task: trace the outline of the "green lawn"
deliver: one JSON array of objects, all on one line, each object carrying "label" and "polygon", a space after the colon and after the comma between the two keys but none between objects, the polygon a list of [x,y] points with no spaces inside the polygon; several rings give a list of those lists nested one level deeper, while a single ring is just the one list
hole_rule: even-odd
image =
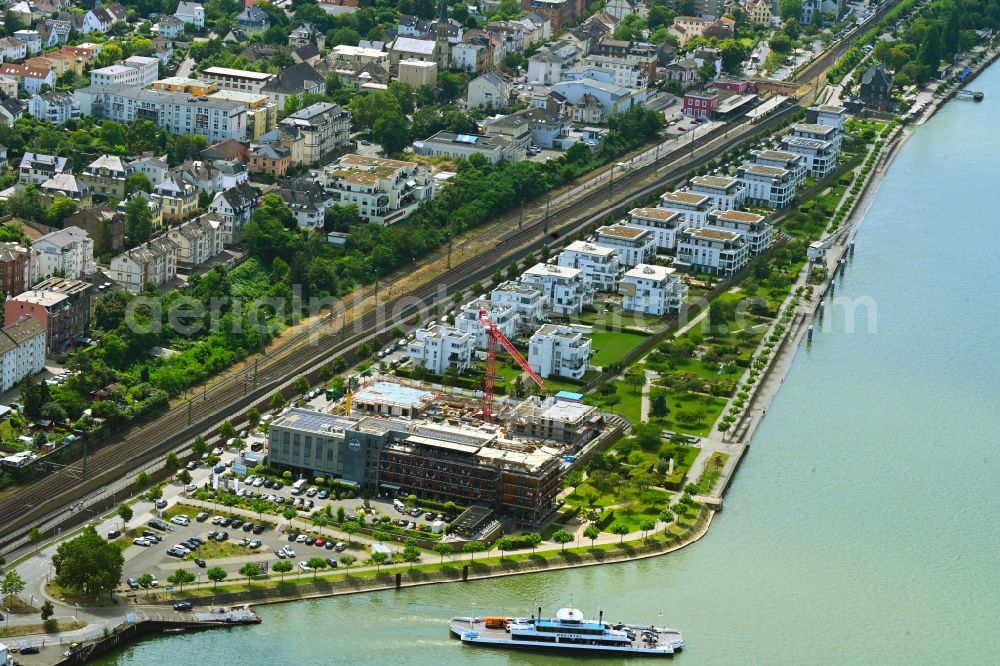
[{"label": "green lawn", "polygon": [[729,457],[729,454],[720,452],[713,455],[697,483],[700,493],[705,494],[709,493],[714,488]]},{"label": "green lawn", "polygon": [[606,367],[621,361],[623,355],[637,346],[646,336],[633,333],[598,330],[594,330],[590,336],[595,353],[591,360],[591,365]]},{"label": "green lawn", "polygon": [[[593,488],[588,483],[584,482],[571,493],[565,497],[565,502],[570,505],[577,506],[590,509],[590,505],[578,492],[583,488]],[[609,495],[603,495],[593,502],[593,508],[605,508],[612,505],[616,502],[616,497]]]},{"label": "green lawn", "polygon": [[[668,408],[671,410],[667,417],[651,420],[666,429],[687,434],[699,436],[710,436],[712,426],[724,409],[727,401],[725,398],[705,396],[700,394],[683,393],[672,389],[654,387],[653,392],[662,392],[666,395]],[[684,413],[696,415],[697,420],[682,425],[678,420],[678,415]]]}]

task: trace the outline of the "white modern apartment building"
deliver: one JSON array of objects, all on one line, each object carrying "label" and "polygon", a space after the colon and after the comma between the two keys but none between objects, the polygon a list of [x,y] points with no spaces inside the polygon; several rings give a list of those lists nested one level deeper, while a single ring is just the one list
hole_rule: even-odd
[{"label": "white modern apartment building", "polygon": [[746,197],[745,186],[736,178],[725,176],[704,175],[692,178],[684,191],[707,196],[709,197],[715,209],[726,210],[732,210],[741,208]]},{"label": "white modern apartment building", "polygon": [[513,144],[509,138],[504,136],[495,136],[464,134],[443,130],[426,139],[413,142],[414,152],[419,155],[465,159],[474,154],[482,155],[488,162],[495,164],[501,161],[518,162],[526,158],[525,147]]},{"label": "white modern apartment building", "polygon": [[835,125],[829,124],[805,123],[793,124],[788,132],[788,136],[827,141],[831,142],[835,151],[839,154],[841,149],[842,135],[842,130]]},{"label": "white modern apartment building", "polygon": [[565,267],[544,263],[539,263],[525,271],[519,279],[524,283],[537,286],[545,296],[547,308],[554,313],[566,316],[580,313],[592,300],[592,292],[583,277],[583,272],[579,269]]},{"label": "white modern apartment building", "polygon": [[790,205],[796,193],[796,188],[793,174],[787,170],[779,167],[765,166],[747,163],[738,168],[737,177],[746,185],[748,202],[759,204],[775,209],[779,209]]},{"label": "white modern apartment building", "polygon": [[120,85],[140,87],[144,88],[150,86],[158,79],[160,59],[154,57],[132,56],[109,66],[91,70],[91,85],[97,86]]},{"label": "white modern apartment building", "polygon": [[440,374],[448,372],[462,372],[470,367],[476,344],[476,337],[472,333],[463,331],[456,328],[440,325],[435,325],[428,328],[421,328],[414,332],[415,339],[408,344],[407,351],[415,366],[422,367],[433,373]]},{"label": "white modern apartment building", "polygon": [[229,139],[245,139],[247,118],[246,106],[239,103],[143,89],[135,86],[91,86],[79,90],[74,93],[80,103],[82,115],[124,123],[130,123],[137,120],[149,120],[161,128],[177,134],[203,135],[211,143]]},{"label": "white modern apartment building", "polygon": [[17,321],[6,325],[0,331],[0,391],[6,391],[12,388],[25,377],[41,372],[45,368],[46,345],[46,328],[35,317],[23,316]]},{"label": "white modern apartment building", "polygon": [[709,215],[708,222],[705,228],[732,231],[740,234],[746,243],[751,256],[756,256],[768,249],[773,241],[774,231],[773,226],[766,222],[764,217],[754,213],[742,211],[716,211]]},{"label": "white modern apartment building", "polygon": [[543,321],[547,299],[542,290],[538,285],[515,281],[505,281],[494,287],[490,293],[490,302],[497,306],[512,306],[517,316],[519,329],[530,328],[532,329]]},{"label": "white modern apartment building", "polygon": [[616,251],[622,266],[630,268],[642,263],[647,263],[656,255],[656,238],[651,229],[620,223],[601,227],[595,232],[594,241],[596,245],[612,249]]},{"label": "white modern apartment building", "polygon": [[199,79],[209,83],[216,83],[220,89],[260,94],[265,84],[274,78],[274,74],[220,67],[209,67],[202,70]]},{"label": "white modern apartment building", "polygon": [[335,205],[356,205],[363,221],[385,225],[392,224],[408,217],[422,202],[430,200],[434,193],[434,186],[428,170],[413,162],[409,162],[351,154],[343,157],[323,170],[323,187],[332,197]]},{"label": "white modern apartment building", "polygon": [[628,225],[650,229],[653,234],[657,250],[672,250],[676,248],[677,233],[682,230],[688,228],[689,224],[684,215],[679,211],[660,208],[636,208],[629,211]]},{"label": "white modern apartment building", "polygon": [[30,184],[40,185],[60,174],[71,172],[69,158],[29,152],[24,152],[18,170],[18,182],[25,185]]},{"label": "white modern apartment building", "polygon": [[619,260],[617,252],[614,248],[598,245],[585,241],[575,241],[559,254],[556,262],[559,266],[580,269],[583,273],[583,277],[589,286],[597,291],[608,292],[614,291],[624,270]]},{"label": "white modern apartment building", "polygon": [[623,310],[661,316],[677,313],[688,296],[688,288],[676,274],[676,268],[645,264],[640,264],[626,272],[620,284],[620,291],[623,297]]},{"label": "white modern apartment building", "polygon": [[592,351],[591,340],[569,326],[544,324],[531,336],[529,344],[528,362],[532,369],[544,379],[553,376],[565,377],[580,380],[587,371]]},{"label": "white modern apartment building", "polygon": [[660,198],[659,208],[683,213],[688,227],[699,227],[703,226],[708,215],[714,208],[711,198],[706,195],[683,191],[665,192]]},{"label": "white modern apartment building", "polygon": [[782,146],[785,151],[799,155],[803,158],[806,171],[808,175],[818,178],[822,178],[828,175],[836,168],[838,156],[831,141],[820,140],[785,135],[781,140]]},{"label": "white modern apartment building", "polygon": [[700,228],[684,230],[679,236],[675,266],[686,266],[696,271],[713,275],[729,276],[741,269],[750,260],[748,247],[741,234],[731,231],[716,229]]},{"label": "white modern apartment building", "polygon": [[54,276],[58,273],[67,279],[78,280],[96,271],[96,265],[94,261],[94,242],[84,230],[74,226],[70,226],[47,234],[32,243],[31,280],[32,285],[42,278]]},{"label": "white modern apartment building", "polygon": [[788,171],[796,188],[804,186],[807,169],[805,159],[800,155],[789,151],[767,150],[753,150],[751,154],[751,162],[758,165],[782,168]]},{"label": "white modern apartment building", "polygon": [[835,127],[841,132],[843,132],[847,114],[844,107],[828,105],[821,105],[806,108],[806,122],[810,124],[827,125]]},{"label": "white modern apartment building", "polygon": [[43,120],[47,120],[57,125],[63,125],[69,120],[80,119],[80,105],[70,92],[64,91],[51,91],[51,92],[33,94],[29,102],[29,111],[33,117]]},{"label": "white modern apartment building", "polygon": [[476,347],[480,349],[486,349],[488,339],[487,330],[483,325],[480,318],[480,310],[486,310],[488,319],[497,325],[500,332],[509,339],[513,339],[517,334],[519,317],[515,308],[512,304],[502,304],[483,298],[478,298],[464,305],[462,311],[455,319],[454,326],[458,330],[473,334],[476,339]]},{"label": "white modern apartment building", "polygon": [[177,276],[177,245],[167,237],[160,237],[129,250],[113,258],[110,264],[110,274],[116,282],[129,292],[138,293],[151,283],[158,287],[168,284]]}]

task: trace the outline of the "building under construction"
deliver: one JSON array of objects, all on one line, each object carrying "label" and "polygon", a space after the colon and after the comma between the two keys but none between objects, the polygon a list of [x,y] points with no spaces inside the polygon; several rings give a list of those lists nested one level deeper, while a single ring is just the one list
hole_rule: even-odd
[{"label": "building under construction", "polygon": [[[405,394],[421,403],[421,417],[412,419],[364,414],[338,415],[296,408],[272,421],[269,434],[269,463],[273,468],[338,479],[393,496],[414,494],[422,499],[488,507],[526,528],[535,525],[554,512],[561,479],[569,458],[600,433],[600,413],[593,407],[569,400],[551,398],[530,400],[509,410],[510,421],[502,424],[484,423],[476,418],[475,400],[435,393],[433,398],[417,393]],[[394,389],[380,388],[398,397]]]}]

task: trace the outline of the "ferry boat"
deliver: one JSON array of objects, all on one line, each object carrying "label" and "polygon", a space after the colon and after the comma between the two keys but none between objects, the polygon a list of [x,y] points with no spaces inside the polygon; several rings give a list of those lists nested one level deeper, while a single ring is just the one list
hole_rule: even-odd
[{"label": "ferry boat", "polygon": [[680,630],[620,623],[614,624],[603,622],[603,610],[597,621],[586,620],[580,610],[573,608],[561,608],[554,619],[542,619],[540,607],[538,617],[520,618],[501,616],[475,617],[454,617],[450,623],[450,632],[467,645],[609,656],[646,657],[667,657],[683,650],[683,639]]}]

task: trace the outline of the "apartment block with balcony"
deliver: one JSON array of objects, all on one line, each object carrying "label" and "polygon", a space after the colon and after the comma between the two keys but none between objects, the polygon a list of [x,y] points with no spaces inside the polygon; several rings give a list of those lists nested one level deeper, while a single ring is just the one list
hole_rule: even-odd
[{"label": "apartment block with balcony", "polygon": [[51,92],[33,94],[29,102],[29,111],[35,118],[48,121],[57,125],[62,125],[71,120],[79,119],[81,111],[79,102],[73,97],[72,93],[64,91],[51,91]]},{"label": "apartment block with balcony", "polygon": [[428,170],[413,162],[409,162],[350,154],[339,159],[336,163],[325,168],[322,176],[324,189],[330,194],[335,205],[356,205],[363,221],[385,225],[392,224],[406,218],[423,202],[433,198],[434,186]]},{"label": "apartment block with balcony", "polygon": [[563,377],[579,380],[584,376],[589,367],[589,360],[592,355],[592,347],[590,338],[584,337],[581,332],[567,326],[544,324],[530,337],[527,359],[532,369],[544,379],[553,376]]},{"label": "apartment block with balcony", "polygon": [[594,244],[615,250],[622,266],[631,268],[641,263],[647,263],[656,255],[656,238],[651,229],[620,223],[612,225],[600,227],[596,232],[594,238]]},{"label": "apartment block with balcony", "polygon": [[751,155],[751,162],[758,165],[782,168],[789,172],[796,189],[804,185],[807,172],[807,166],[804,157],[793,152],[774,150],[752,150]]},{"label": "apartment block with balcony", "polygon": [[754,213],[743,211],[716,211],[709,215],[706,228],[738,232],[747,244],[750,256],[756,256],[767,250],[773,242],[774,234],[774,229],[772,225],[766,222],[764,217]]},{"label": "apartment block with balcony", "polygon": [[267,82],[274,78],[274,74],[220,67],[209,67],[202,70],[199,78],[204,81],[215,84],[221,89],[261,94],[262,89]]},{"label": "apartment block with balcony", "polygon": [[640,264],[625,273],[620,285],[620,291],[623,297],[623,310],[661,316],[677,313],[688,296],[688,288],[676,273],[676,268],[645,264]]},{"label": "apartment block with balcony", "polygon": [[574,241],[562,252],[558,255],[556,263],[560,266],[579,269],[583,272],[583,277],[589,286],[597,291],[608,292],[615,291],[624,270],[619,260],[617,251],[613,248],[599,245],[584,241]]},{"label": "apartment block with balcony", "polygon": [[657,250],[672,250],[676,249],[677,234],[690,226],[684,215],[679,211],[660,208],[644,208],[634,208],[629,212],[628,225],[650,229],[653,234]]},{"label": "apartment block with balcony", "polygon": [[826,141],[831,141],[834,151],[839,155],[841,147],[843,133],[842,129],[835,124],[805,123],[799,123],[791,126],[787,135],[793,137]]},{"label": "apartment block with balcony", "polygon": [[15,297],[8,297],[4,304],[4,322],[16,322],[26,315],[38,321],[46,332],[45,343],[45,353],[60,353],[68,350],[83,341],[88,333],[91,315],[90,296],[91,284],[84,281],[61,278],[49,278]]},{"label": "apartment block with balcony", "polygon": [[505,281],[493,288],[489,297],[492,304],[499,307],[508,306],[513,308],[518,320],[518,330],[532,330],[543,322],[546,305],[546,296],[538,285],[515,281]]},{"label": "apartment block with balcony", "polygon": [[407,345],[407,353],[411,358],[414,365],[436,374],[443,374],[449,372],[463,372],[470,367],[476,346],[476,336],[469,332],[442,325],[435,325],[430,327],[418,329],[414,333],[414,339]]},{"label": "apartment block with balcony", "polygon": [[679,236],[675,267],[686,267],[694,271],[712,275],[729,276],[743,268],[749,261],[749,248],[742,235],[734,231],[704,228],[684,230]]},{"label": "apartment block with balcony", "polygon": [[207,213],[168,230],[166,237],[176,245],[176,262],[178,266],[190,269],[204,265],[223,252],[224,247],[223,230],[224,221],[213,213]]},{"label": "apartment block with balcony", "polygon": [[279,125],[298,131],[303,139],[301,163],[312,166],[318,165],[327,157],[348,144],[350,128],[350,112],[334,104],[323,102],[317,102],[283,119]]},{"label": "apartment block with balcony", "polygon": [[461,311],[455,319],[454,325],[457,330],[473,334],[476,339],[476,348],[481,349],[486,349],[488,340],[487,330],[481,322],[480,311],[485,310],[489,321],[495,323],[502,334],[509,339],[514,339],[518,331],[519,325],[519,317],[514,305],[507,303],[498,303],[486,298],[478,298],[464,305]]},{"label": "apartment block with balcony", "polygon": [[745,187],[738,179],[726,176],[703,175],[692,178],[685,189],[686,191],[707,196],[710,198],[715,209],[726,210],[732,210],[741,208],[746,197]]},{"label": "apartment block with balcony", "polygon": [[542,291],[546,299],[546,307],[555,314],[565,316],[579,314],[585,306],[592,302],[592,291],[585,281],[582,270],[544,263],[539,263],[525,271],[519,279],[523,283],[535,286]]},{"label": "apartment block with balcony", "polygon": [[674,191],[661,194],[659,208],[678,212],[684,215],[686,226],[695,228],[703,226],[709,212],[715,209],[712,199],[707,195],[686,191]]},{"label": "apartment block with balcony", "polygon": [[796,194],[796,187],[793,174],[787,170],[782,168],[747,163],[738,168],[737,176],[746,187],[748,202],[769,207],[776,210],[783,208],[791,204]]},{"label": "apartment block with balcony", "polygon": [[830,174],[837,166],[837,154],[831,141],[822,140],[791,136],[785,135],[781,140],[782,146],[785,151],[799,155],[803,158],[807,175],[817,178],[822,178]]},{"label": "apartment block with balcony", "polygon": [[94,242],[83,229],[71,226],[45,235],[32,243],[31,277],[30,283],[35,284],[38,280],[59,274],[72,280],[77,280],[96,271],[96,265],[94,261]]},{"label": "apartment block with balcony", "polygon": [[180,176],[171,174],[155,186],[152,196],[160,201],[162,208],[162,217],[167,222],[184,220],[192,215],[198,208],[199,189]]}]

